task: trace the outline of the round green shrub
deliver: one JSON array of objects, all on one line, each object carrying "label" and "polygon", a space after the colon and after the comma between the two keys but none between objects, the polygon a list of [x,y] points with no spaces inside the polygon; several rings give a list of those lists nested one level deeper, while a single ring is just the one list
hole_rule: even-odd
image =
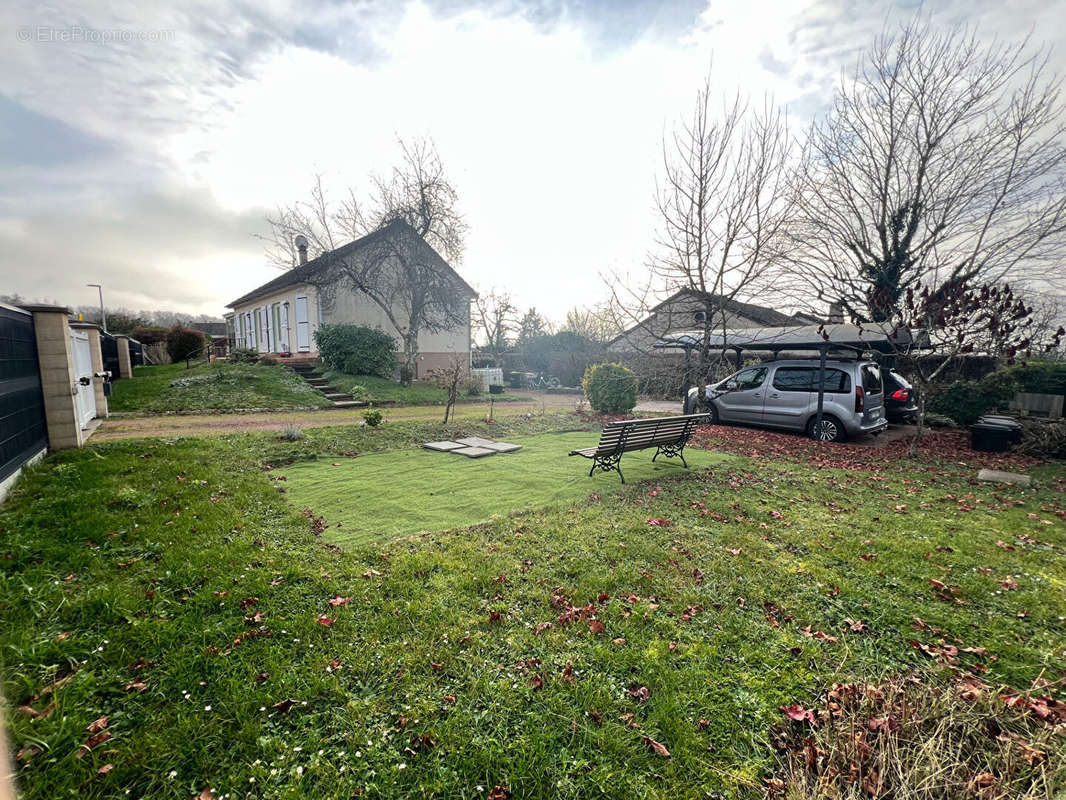
[{"label": "round green shrub", "polygon": [[391,378],[396,369],[395,341],[386,333],[378,329],[348,324],[322,325],[314,334],[320,356],[324,364],[331,369],[354,375],[367,375],[385,378]]},{"label": "round green shrub", "polygon": [[167,331],[166,340],[167,351],[172,362],[177,362],[201,355],[208,342],[207,338],[201,331],[183,326],[177,323]]},{"label": "round green shrub", "polygon": [[370,395],[368,389],[364,386],[360,384],[355,384],[350,388],[349,393],[353,400],[360,401],[368,400]]},{"label": "round green shrub", "polygon": [[589,366],[582,381],[582,387],[591,407],[596,411],[602,413],[624,413],[630,411],[635,407],[637,399],[637,377],[633,371],[618,363],[602,363]]}]

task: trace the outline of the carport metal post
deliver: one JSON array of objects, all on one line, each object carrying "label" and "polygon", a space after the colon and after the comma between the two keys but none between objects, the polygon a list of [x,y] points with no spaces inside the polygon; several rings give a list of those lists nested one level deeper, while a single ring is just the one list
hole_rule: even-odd
[{"label": "carport metal post", "polygon": [[824,394],[824,380],[828,346],[824,344],[819,347],[820,358],[819,359],[817,408],[816,423],[814,429],[816,439],[821,441],[821,428],[823,416]]}]

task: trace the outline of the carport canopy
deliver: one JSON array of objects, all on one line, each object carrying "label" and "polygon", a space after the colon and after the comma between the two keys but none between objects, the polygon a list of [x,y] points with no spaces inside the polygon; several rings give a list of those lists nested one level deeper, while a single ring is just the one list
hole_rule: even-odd
[{"label": "carport canopy", "polygon": [[[885,324],[869,323],[862,326],[843,324],[735,329],[706,333],[706,341],[709,349],[720,350],[781,352],[787,350],[831,351],[836,350],[855,352],[875,351],[884,354],[897,354],[913,348],[927,346],[924,332],[896,329]],[[694,350],[704,346],[705,331],[693,330],[666,333],[654,344],[654,348]]]},{"label": "carport canopy", "polygon": [[824,382],[826,361],[829,353],[835,351],[849,352],[857,356],[869,351],[890,355],[913,349],[928,347],[928,338],[924,331],[912,331],[883,324],[871,323],[861,326],[840,323],[820,325],[739,329],[728,329],[721,332],[681,331],[664,334],[653,346],[658,349],[681,349],[685,351],[687,363],[692,350],[701,348],[705,345],[712,350],[735,350],[737,369],[742,367],[742,354],[744,350],[777,353],[784,351],[817,351],[819,356],[818,393],[815,432],[821,432],[824,397]]}]

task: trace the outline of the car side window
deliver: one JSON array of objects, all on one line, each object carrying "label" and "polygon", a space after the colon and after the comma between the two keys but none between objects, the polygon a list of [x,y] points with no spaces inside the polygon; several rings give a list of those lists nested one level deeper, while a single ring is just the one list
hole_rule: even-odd
[{"label": "car side window", "polygon": [[810,392],[815,379],[815,371],[808,367],[779,367],[775,373],[773,381],[773,388],[780,391],[803,392]]},{"label": "car side window", "polygon": [[882,382],[881,373],[878,367],[873,365],[863,365],[861,369],[861,374],[863,387],[867,394],[879,394],[882,390]]},{"label": "car side window", "polygon": [[[842,370],[830,368],[825,369],[824,393],[850,393],[851,389],[851,379],[849,375]],[[812,382],[812,390],[817,391],[817,372]]]},{"label": "car side window", "polygon": [[742,391],[756,389],[762,385],[768,372],[767,368],[763,367],[758,367],[744,370],[737,374],[733,380],[737,383],[737,390]]}]

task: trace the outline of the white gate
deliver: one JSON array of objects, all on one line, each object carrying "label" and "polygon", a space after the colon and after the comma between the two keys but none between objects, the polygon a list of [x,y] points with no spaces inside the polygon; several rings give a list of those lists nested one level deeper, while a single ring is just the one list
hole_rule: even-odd
[{"label": "white gate", "polygon": [[76,407],[79,423],[82,429],[86,428],[91,420],[95,418],[97,414],[93,384],[93,375],[91,353],[88,332],[72,330],[70,332],[77,392],[76,397]]}]

